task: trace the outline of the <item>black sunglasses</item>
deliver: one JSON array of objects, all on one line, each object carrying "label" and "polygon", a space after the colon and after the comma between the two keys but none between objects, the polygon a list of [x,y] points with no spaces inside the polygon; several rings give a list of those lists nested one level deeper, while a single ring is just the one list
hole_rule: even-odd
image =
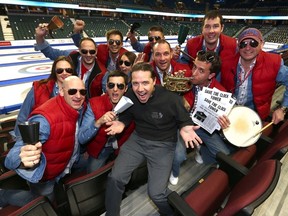
[{"label": "black sunglasses", "polygon": [[153,42],[154,39],[157,41],[161,39],[161,37],[159,36],[152,36],[148,37],[148,40],[151,42]]},{"label": "black sunglasses", "polygon": [[94,55],[96,52],[96,50],[91,50],[81,49],[81,53],[85,55],[89,52],[90,55]]},{"label": "black sunglasses", "polygon": [[121,42],[122,41],[118,40],[109,39],[108,43],[110,44],[108,45],[113,45],[114,43],[115,42],[118,47],[121,43]]},{"label": "black sunglasses", "polygon": [[248,44],[249,42],[249,45],[253,48],[254,48],[258,47],[259,43],[255,40],[252,40],[248,41],[244,41],[240,42],[239,47],[241,49],[245,48]]},{"label": "black sunglasses", "polygon": [[78,89],[80,90],[76,89],[72,88],[73,89],[68,89],[68,91],[67,91],[69,95],[75,95],[77,92],[78,90],[79,92],[82,96],[86,96],[87,90],[85,89]]},{"label": "black sunglasses", "polygon": [[55,69],[55,71],[57,74],[61,74],[65,71],[64,70],[68,73],[72,74],[73,73],[73,69],[71,68],[59,68]]},{"label": "black sunglasses", "polygon": [[205,52],[207,51],[201,50],[199,51],[198,51],[196,55],[198,56],[196,57],[200,56],[204,56],[205,57],[205,61],[209,63],[211,63],[215,60],[215,56],[213,54],[209,53]]},{"label": "black sunglasses", "polygon": [[131,63],[129,61],[125,61],[121,60],[119,61],[119,65],[122,65],[124,63],[126,67],[127,65],[127,67],[131,66]]},{"label": "black sunglasses", "polygon": [[117,83],[117,84],[109,82],[107,85],[107,86],[109,89],[113,89],[115,86],[116,84],[117,86],[117,88],[121,90],[123,90],[125,88],[125,84],[121,83]]}]

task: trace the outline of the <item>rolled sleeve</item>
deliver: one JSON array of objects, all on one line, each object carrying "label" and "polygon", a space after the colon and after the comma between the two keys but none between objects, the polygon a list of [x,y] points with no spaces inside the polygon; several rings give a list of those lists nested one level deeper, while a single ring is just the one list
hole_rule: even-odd
[{"label": "rolled sleeve", "polygon": [[41,51],[50,46],[50,45],[45,39],[44,43],[40,44],[35,43],[34,46],[34,50],[37,51]]},{"label": "rolled sleeve", "polygon": [[138,40],[136,43],[131,44],[132,48],[136,51],[139,52],[143,52],[144,50],[145,45],[140,43]]},{"label": "rolled sleeve", "polygon": [[46,164],[46,159],[43,153],[42,152],[40,162],[38,166],[34,169],[19,169],[21,168],[15,169],[15,170],[18,175],[24,179],[32,183],[38,183],[42,178],[45,170]]},{"label": "rolled sleeve", "polygon": [[[44,173],[46,166],[46,159],[44,153],[41,153],[41,156],[39,164],[35,169],[28,169],[20,168],[21,160],[20,155],[21,147],[25,145],[21,139],[19,139],[12,148],[7,155],[5,161],[5,165],[8,169],[15,170],[16,173],[24,179],[30,182],[35,183],[39,182],[41,179]],[[29,122],[36,122],[36,121],[40,122],[39,135],[39,140],[42,144],[43,145],[47,140],[50,134],[50,126],[48,122],[43,116],[39,115],[36,115],[29,118]]]},{"label": "rolled sleeve", "polygon": [[90,140],[97,134],[98,130],[98,129],[94,124],[96,120],[93,112],[91,108],[90,104],[88,104],[87,109],[84,115],[82,123],[79,129],[78,136],[78,140],[80,144],[85,144]]},{"label": "rolled sleeve", "polygon": [[[184,64],[189,64],[191,60],[190,59],[188,56],[182,53],[179,58],[177,62]],[[188,53],[187,45],[184,49],[184,52],[187,53]]]},{"label": "rolled sleeve", "polygon": [[41,44],[34,44],[34,47],[35,51],[41,51],[44,55],[46,57],[52,60],[56,60],[59,56],[69,56],[69,54],[74,50],[63,50],[52,48],[50,44],[45,40],[45,42]]}]

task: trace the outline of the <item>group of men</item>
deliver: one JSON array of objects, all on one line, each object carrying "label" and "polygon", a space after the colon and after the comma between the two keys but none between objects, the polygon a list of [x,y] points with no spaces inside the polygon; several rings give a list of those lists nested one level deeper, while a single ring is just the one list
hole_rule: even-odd
[{"label": "group of men", "polygon": [[[198,148],[204,163],[214,163],[216,153],[222,151],[228,155],[237,149],[222,139],[218,131],[211,134],[193,123],[190,114],[194,110],[199,92],[205,87],[232,92],[237,100],[237,104],[247,106],[257,112],[263,121],[269,117],[271,101],[277,82],[286,85],[282,106],[273,112],[272,121],[276,124],[284,120],[288,105],[288,70],[280,56],[262,51],[264,40],[260,31],[253,28],[246,29],[239,36],[237,40],[223,34],[224,25],[222,17],[217,11],[210,11],[204,17],[201,35],[188,39],[184,50],[188,55],[180,54],[180,47],[172,48],[165,39],[162,27],[151,27],[148,33],[148,43],[144,45],[138,42],[134,33],[128,32],[132,47],[141,54],[131,71],[131,89],[128,89],[128,77],[117,70],[117,60],[123,51],[123,34],[117,30],[107,31],[107,44],[96,45],[91,38],[80,38],[80,33],[86,24],[78,20],[74,26],[74,40],[79,49],[78,51],[59,50],[52,48],[44,38],[47,33],[46,25],[36,28],[36,50],[41,50],[45,56],[54,59],[60,55],[70,56],[74,63],[78,76],[69,76],[64,82],[59,95],[49,100],[32,112],[28,121],[40,121],[39,142],[34,145],[25,144],[19,139],[6,157],[5,166],[15,171],[29,182],[31,191],[0,190],[0,207],[8,204],[23,205],[38,195],[44,195],[53,200],[53,189],[55,182],[71,171],[81,161],[80,152],[80,145],[85,147],[89,155],[87,171],[92,172],[103,165],[111,153],[120,150],[108,179],[106,190],[106,215],[119,215],[122,195],[133,171],[146,159],[149,174],[148,185],[148,194],[163,215],[173,215],[173,210],[166,200],[170,192],[168,185],[169,179],[172,184],[177,184],[181,162],[185,159],[186,148]],[[165,76],[177,76],[178,72],[191,79],[193,89],[181,95],[169,91],[162,86]],[[124,94],[135,104],[118,116],[112,111]],[[227,116],[219,116],[218,122],[222,129],[229,127],[230,122]],[[110,71],[106,85],[107,92],[103,96],[101,84],[105,71]]]}]

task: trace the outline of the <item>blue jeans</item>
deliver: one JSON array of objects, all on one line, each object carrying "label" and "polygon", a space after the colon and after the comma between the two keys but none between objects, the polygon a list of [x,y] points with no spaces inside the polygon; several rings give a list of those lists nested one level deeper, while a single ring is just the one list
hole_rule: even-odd
[{"label": "blue jeans", "polygon": [[180,167],[184,160],[185,161],[187,159],[186,148],[185,144],[181,136],[178,131],[178,138],[175,151],[172,167],[172,173],[174,177],[178,177],[180,173]]},{"label": "blue jeans", "polygon": [[21,207],[25,205],[34,199],[38,197],[38,195],[32,194],[31,191],[20,190],[4,189],[0,189],[0,207],[4,207],[8,205],[18,206]]},{"label": "blue jeans", "polygon": [[109,157],[114,151],[115,150],[111,147],[113,146],[108,146],[110,147],[104,147],[98,156],[98,158],[95,158],[91,156],[89,156],[88,161],[87,172],[90,173],[96,170],[105,165],[106,162]]},{"label": "blue jeans", "polygon": [[[216,163],[216,154],[221,151],[222,152],[226,154],[231,154],[238,148],[229,143],[223,140],[223,139],[217,131],[211,134],[210,134],[205,130],[201,128],[199,128],[196,132],[198,136],[202,139],[203,143],[200,149],[200,153],[205,164],[209,164]],[[186,160],[186,148],[183,140],[181,136],[179,134],[177,143],[174,157],[173,161],[172,172],[174,177],[178,177],[180,173],[180,167],[182,163]]]},{"label": "blue jeans", "polygon": [[48,198],[52,203],[54,199],[54,187],[55,181],[47,181],[49,182],[37,183],[28,183],[30,187],[30,191],[20,190],[4,189],[0,189],[0,207],[3,207],[7,205],[12,205],[21,207],[28,203],[34,199],[41,195],[44,196],[48,197]]},{"label": "blue jeans", "polygon": [[205,130],[201,128],[199,128],[196,132],[198,136],[202,139],[203,143],[201,146],[200,151],[203,161],[206,164],[216,163],[216,155],[218,152],[222,152],[225,154],[230,154],[237,150],[237,147],[224,140],[220,135],[218,131],[215,131],[215,132],[211,134],[209,133]]}]

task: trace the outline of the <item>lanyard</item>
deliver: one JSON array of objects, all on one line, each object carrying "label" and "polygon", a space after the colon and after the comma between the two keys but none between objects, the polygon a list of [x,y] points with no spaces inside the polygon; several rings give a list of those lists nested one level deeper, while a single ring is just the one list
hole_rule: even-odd
[{"label": "lanyard", "polygon": [[[242,69],[238,75],[239,84],[236,86],[238,87],[242,85],[252,72],[253,67],[251,68],[250,68],[249,72],[245,74],[245,71],[243,67],[243,71]],[[243,77],[243,81],[242,79]]]}]

